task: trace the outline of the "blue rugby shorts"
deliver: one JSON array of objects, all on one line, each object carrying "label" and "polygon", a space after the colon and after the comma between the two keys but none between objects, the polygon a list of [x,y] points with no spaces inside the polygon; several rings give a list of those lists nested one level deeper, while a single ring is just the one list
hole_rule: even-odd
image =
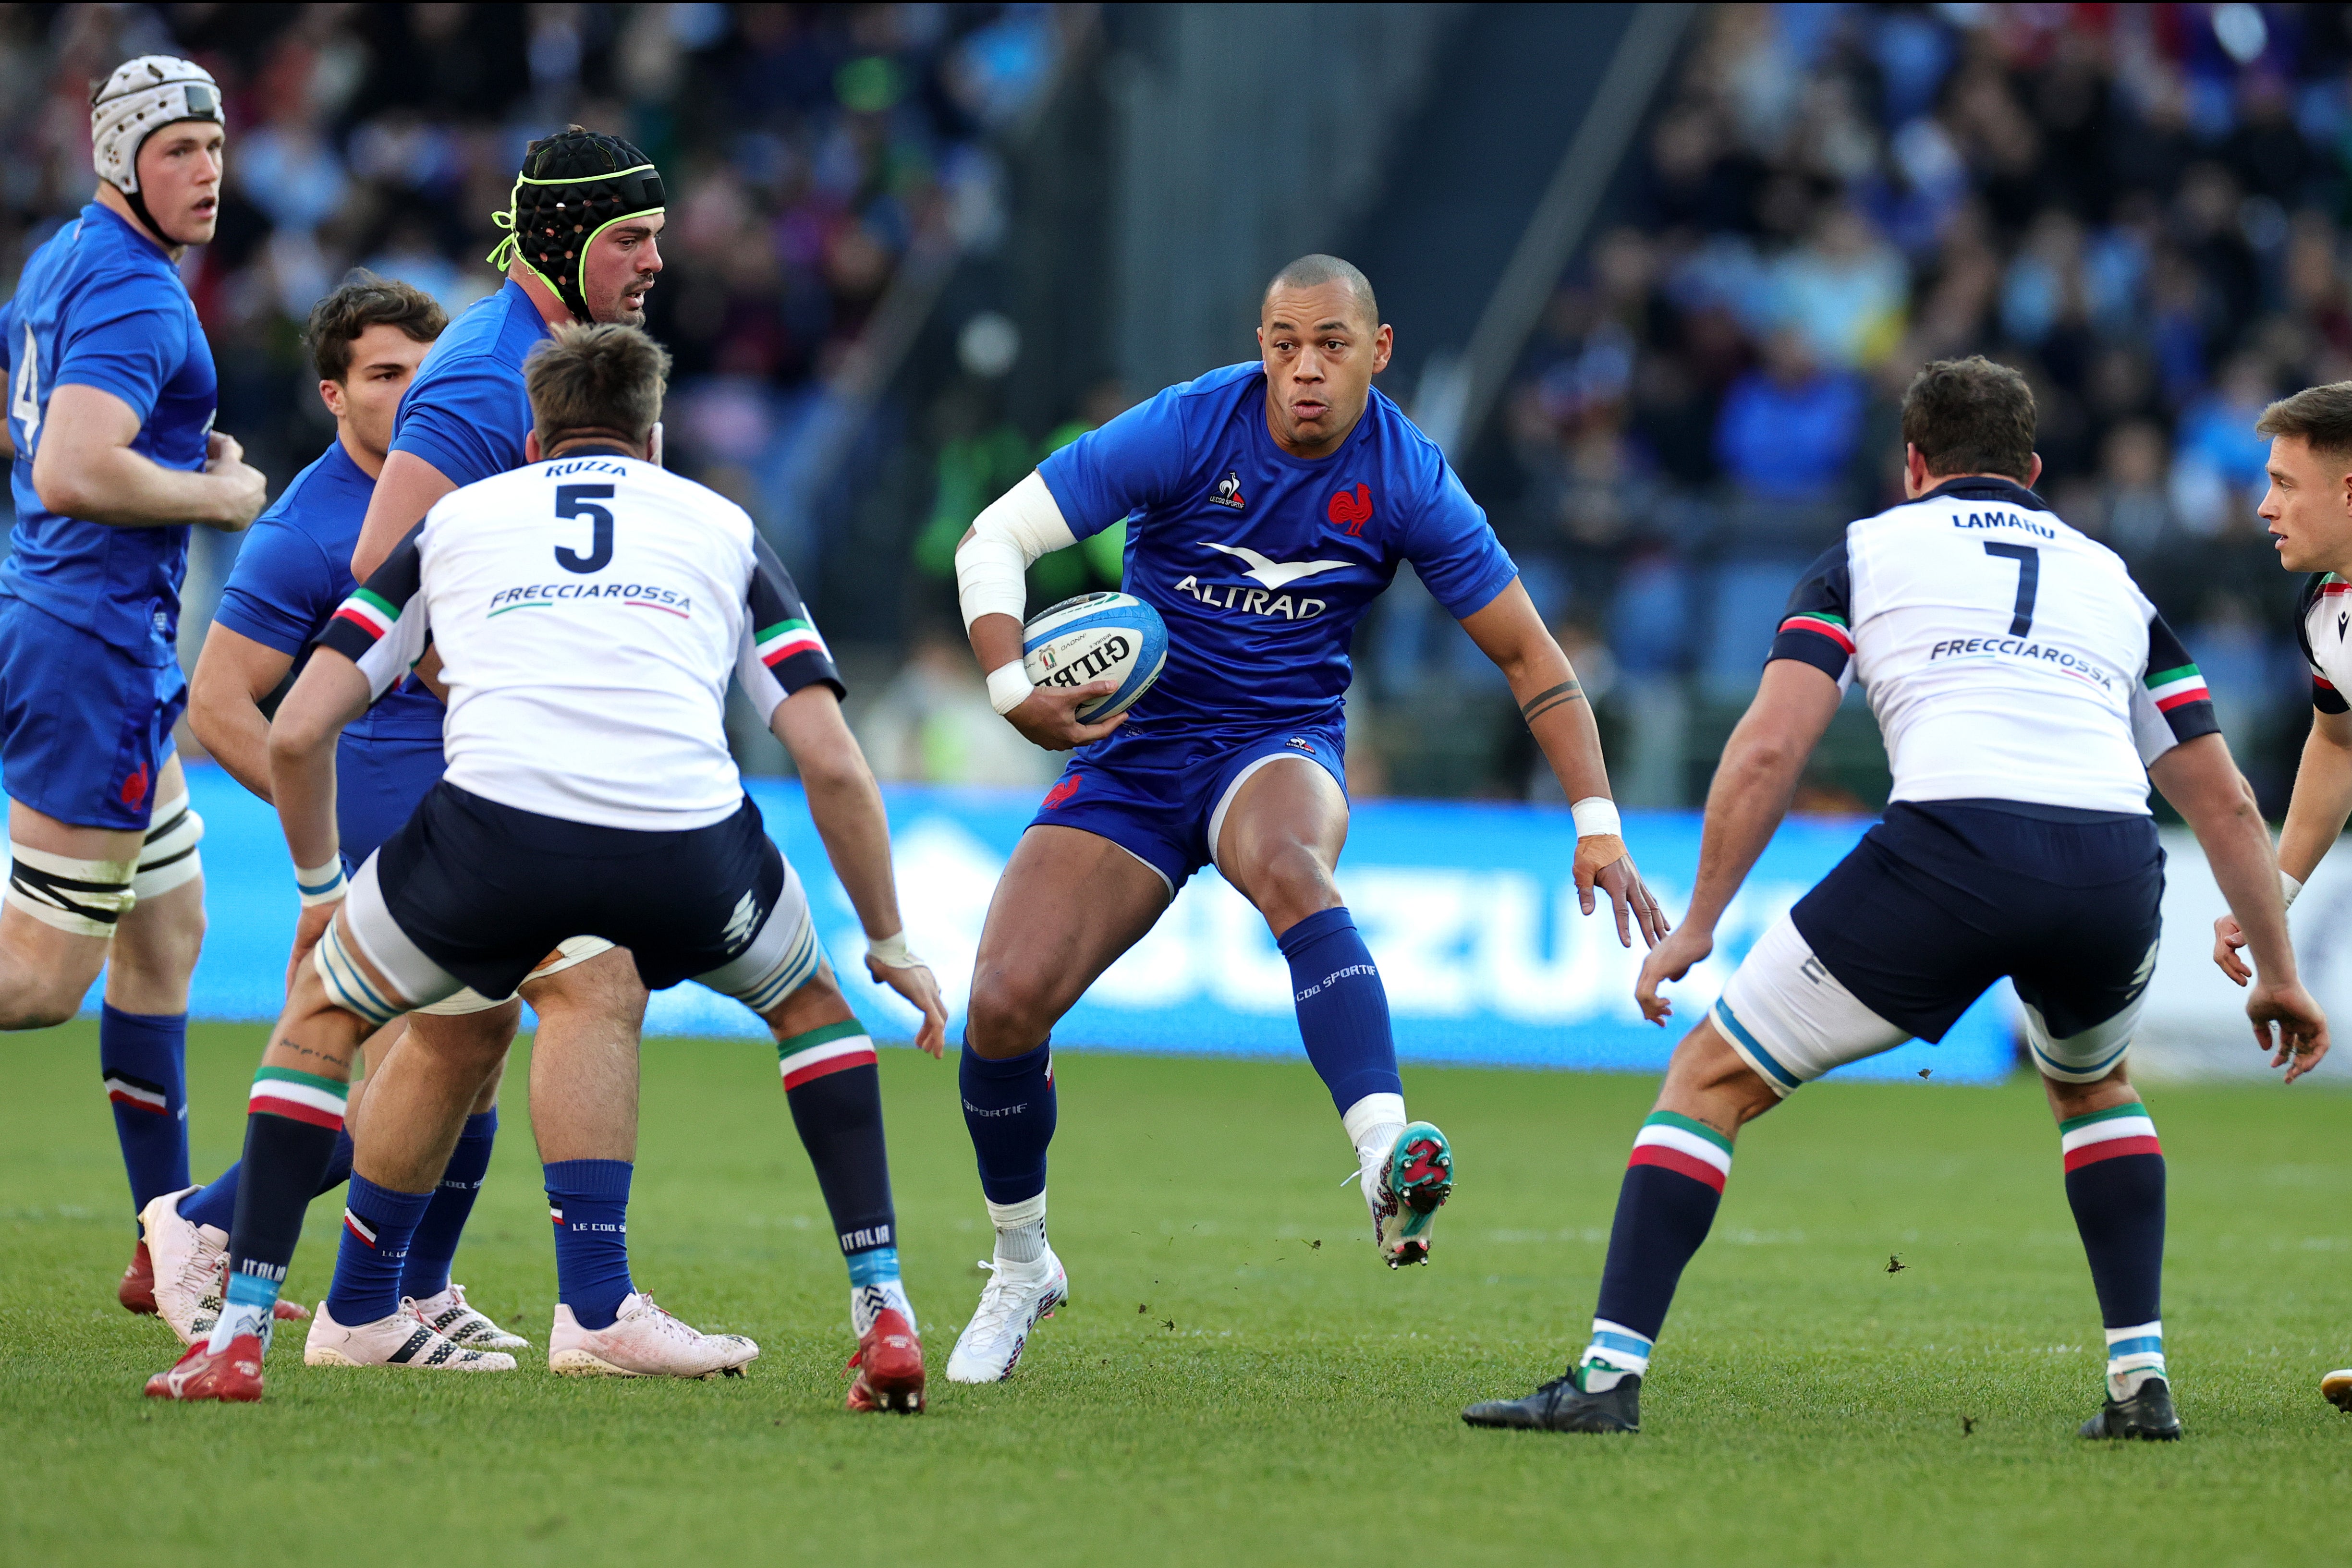
[{"label": "blue rugby shorts", "polygon": [[14,597],[0,597],[0,783],[11,799],[71,826],[142,831],[149,826],[158,774],[175,750],[172,730],[187,705],[187,684],[169,644],[160,642],[135,654]]}]

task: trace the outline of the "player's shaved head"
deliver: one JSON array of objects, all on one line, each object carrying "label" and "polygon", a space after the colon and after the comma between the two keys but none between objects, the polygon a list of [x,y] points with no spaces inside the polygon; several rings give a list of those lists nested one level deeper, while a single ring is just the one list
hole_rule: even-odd
[{"label": "player's shaved head", "polygon": [[1361,309],[1366,330],[1376,329],[1381,319],[1373,287],[1365,275],[1349,261],[1332,256],[1318,253],[1297,258],[1280,270],[1268,284],[1263,301],[1268,304],[1280,291],[1311,289],[1332,284],[1343,285]]}]

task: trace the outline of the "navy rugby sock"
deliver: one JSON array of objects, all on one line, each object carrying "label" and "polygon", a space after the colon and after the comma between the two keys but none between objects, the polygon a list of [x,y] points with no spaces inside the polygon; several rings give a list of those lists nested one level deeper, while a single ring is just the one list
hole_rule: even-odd
[{"label": "navy rugby sock", "polygon": [[973,1144],[984,1196],[991,1204],[1012,1205],[1036,1197],[1045,1191],[1048,1149],[1057,1121],[1057,1103],[1052,1073],[1050,1040],[1020,1056],[999,1060],[983,1059],[965,1045],[960,1061],[960,1087],[967,1126]]},{"label": "navy rugby sock", "polygon": [[184,1047],[187,1014],[140,1015],[102,1004],[100,1025],[100,1061],[131,1192],[134,1218],[155,1197],[190,1186],[185,1104]]},{"label": "navy rugby sock", "polygon": [[895,1222],[877,1062],[871,1040],[854,1019],[790,1037],[779,1042],[780,1067],[792,1118],[814,1170],[855,1286],[898,1278]]},{"label": "navy rugby sock", "polygon": [[469,1116],[422,1218],[417,1222],[400,1276],[399,1293],[423,1301],[447,1289],[452,1262],[490,1161],[498,1126],[496,1107]]},{"label": "navy rugby sock", "polygon": [[551,1163],[544,1166],[544,1178],[555,1232],[560,1301],[570,1308],[582,1328],[597,1331],[615,1322],[621,1304],[634,1290],[628,1268],[625,1216],[634,1166],[629,1162],[586,1159]]},{"label": "navy rugby sock", "polygon": [[[200,1225],[209,1225],[226,1232],[233,1225],[242,1166],[241,1162],[231,1164],[219,1176],[181,1202],[177,1209],[183,1218]],[[322,1174],[315,1196],[323,1196],[349,1179],[354,1157],[354,1146],[347,1128],[338,1130],[327,1167]]]},{"label": "navy rugby sock", "polygon": [[1277,941],[1288,962],[1299,1028],[1306,1051],[1342,1115],[1369,1094],[1402,1094],[1386,994],[1376,967],[1346,906],[1339,906],[1314,914],[1290,926]]},{"label": "navy rugby sock", "polygon": [[2147,1376],[2166,1376],[2160,1315],[2161,1270],[2166,1219],[2166,1166],[2152,1121],[2143,1104],[2136,1102],[2067,1120],[2060,1124],[2066,1193],[2084,1244],[2106,1332],[2109,1390],[2116,1398],[2128,1398]]},{"label": "navy rugby sock", "polygon": [[436,1196],[434,1192],[410,1193],[384,1188],[354,1173],[350,1179],[338,1259],[325,1308],[335,1322],[347,1327],[373,1323],[399,1311],[402,1277],[415,1234]]},{"label": "navy rugby sock", "polygon": [[275,1303],[299,1239],[305,1213],[341,1130],[348,1085],[319,1075],[265,1066],[258,1071],[249,1097],[247,1127],[234,1221],[230,1230],[226,1304],[208,1343],[215,1353],[225,1352],[238,1334],[257,1334],[268,1344]]},{"label": "navy rugby sock", "polygon": [[1710,1230],[1731,1164],[1732,1143],[1716,1129],[1672,1112],[1653,1112],[1637,1135],[1617,1204],[1591,1341],[1579,1366],[1580,1385],[1591,1393],[1605,1391],[1623,1375],[1643,1375],[1683,1271]]}]

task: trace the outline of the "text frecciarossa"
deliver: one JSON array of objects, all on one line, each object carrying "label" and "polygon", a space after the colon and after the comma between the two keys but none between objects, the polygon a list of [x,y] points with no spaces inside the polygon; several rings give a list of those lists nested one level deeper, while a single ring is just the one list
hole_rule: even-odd
[{"label": "text frecciarossa", "polygon": [[688,612],[692,610],[691,597],[677,591],[653,585],[628,583],[572,582],[528,585],[499,590],[488,603],[493,613],[501,609],[514,609],[527,602],[593,599],[614,599]]}]

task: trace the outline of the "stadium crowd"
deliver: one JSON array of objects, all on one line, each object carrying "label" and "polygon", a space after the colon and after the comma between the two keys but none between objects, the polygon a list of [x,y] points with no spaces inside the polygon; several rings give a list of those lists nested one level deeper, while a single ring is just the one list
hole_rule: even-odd
[{"label": "stadium crowd", "polygon": [[1843,522],[1900,496],[1895,401],[1921,361],[1978,350],[2025,370],[2039,399],[2043,492],[2063,517],[2118,549],[2195,653],[2267,805],[2283,803],[2304,727],[2305,682],[2289,625],[2295,582],[2279,570],[2255,512],[2267,446],[2251,429],[2265,402],[2303,386],[2352,376],[2343,223],[2352,209],[2352,34],[2339,7],[2228,5],[1743,5],[1715,8],[1698,25],[1614,217],[1558,291],[1506,408],[1506,451],[1469,477],[1556,616],[1591,647],[1579,660],[1615,674],[1616,724],[1645,763],[1631,794],[1664,804],[1693,800],[1712,750],[1707,712],[1745,697],[1786,588]]}]

